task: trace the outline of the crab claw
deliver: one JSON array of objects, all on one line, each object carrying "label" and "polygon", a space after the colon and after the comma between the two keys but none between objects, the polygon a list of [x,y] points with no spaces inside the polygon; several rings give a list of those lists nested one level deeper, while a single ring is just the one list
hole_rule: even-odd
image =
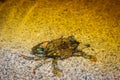
[{"label": "crab claw", "polygon": [[96,60],[98,59],[94,56],[91,56],[90,60],[94,62],[98,61]]}]

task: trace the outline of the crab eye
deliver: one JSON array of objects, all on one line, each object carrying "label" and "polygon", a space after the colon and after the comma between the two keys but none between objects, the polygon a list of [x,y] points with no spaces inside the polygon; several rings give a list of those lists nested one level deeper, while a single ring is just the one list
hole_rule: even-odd
[{"label": "crab eye", "polygon": [[39,51],[44,51],[44,47],[43,49],[40,45],[38,48]]}]

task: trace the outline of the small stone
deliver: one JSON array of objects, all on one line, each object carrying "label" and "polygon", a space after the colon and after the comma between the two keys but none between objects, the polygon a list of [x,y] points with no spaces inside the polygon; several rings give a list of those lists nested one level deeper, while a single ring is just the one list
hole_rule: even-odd
[{"label": "small stone", "polygon": [[44,77],[40,74],[42,73],[37,73],[37,78],[40,79]]},{"label": "small stone", "polygon": [[100,68],[95,68],[95,71],[98,71],[99,69]]}]

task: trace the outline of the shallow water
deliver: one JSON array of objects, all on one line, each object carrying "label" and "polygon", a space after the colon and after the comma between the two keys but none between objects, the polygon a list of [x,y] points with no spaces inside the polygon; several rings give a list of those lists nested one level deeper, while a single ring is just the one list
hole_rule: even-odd
[{"label": "shallow water", "polygon": [[[119,7],[120,1],[118,0],[112,0],[102,1],[92,0],[94,1],[86,0],[35,0],[18,0],[20,1],[12,0],[5,0],[1,1],[0,2],[0,48],[3,49],[9,49],[7,50],[14,49],[22,49],[26,50],[23,52],[30,51],[33,46],[43,41],[45,41],[55,39],[60,37],[63,36],[68,37],[66,36],[74,35],[78,41],[83,43],[84,44],[88,43],[92,46],[88,49],[84,49],[85,53],[96,55],[97,58],[98,56],[98,65],[100,61],[101,64],[108,67],[104,69],[106,70],[105,71],[111,72],[115,75],[118,75],[118,72],[120,72],[120,42],[120,5]],[[1,50],[3,51],[2,54],[5,50]],[[102,69],[104,68],[103,66]]]}]

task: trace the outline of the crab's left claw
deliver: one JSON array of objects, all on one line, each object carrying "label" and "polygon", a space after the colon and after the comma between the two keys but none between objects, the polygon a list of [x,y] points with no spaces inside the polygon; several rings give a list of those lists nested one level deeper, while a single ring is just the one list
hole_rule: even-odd
[{"label": "crab's left claw", "polygon": [[89,56],[91,56],[90,59],[91,61],[96,62],[97,60],[97,58],[95,56],[91,55]]}]

